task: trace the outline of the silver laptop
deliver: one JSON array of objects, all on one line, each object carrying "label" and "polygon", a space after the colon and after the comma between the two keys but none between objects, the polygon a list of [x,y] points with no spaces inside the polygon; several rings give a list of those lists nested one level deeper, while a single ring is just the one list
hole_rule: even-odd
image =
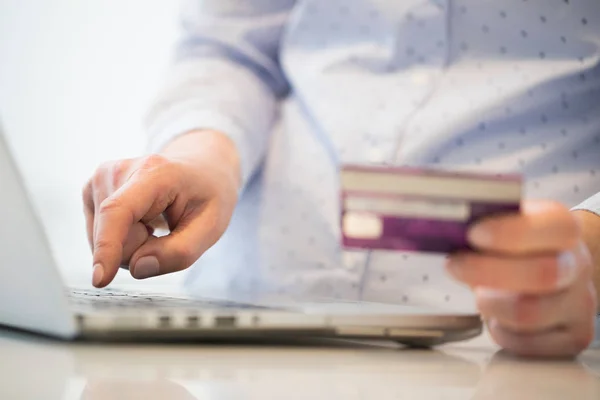
[{"label": "silver laptop", "polygon": [[481,333],[482,323],[479,315],[470,313],[460,314],[437,310],[394,305],[321,299],[309,302],[288,300],[267,301],[242,303],[216,299],[179,296],[166,293],[151,293],[111,288],[101,289],[70,289],[63,283],[41,224],[33,208],[0,126],[0,325],[68,340],[201,340],[304,337],[355,339],[385,339],[418,346],[430,346],[452,341],[469,339]]}]

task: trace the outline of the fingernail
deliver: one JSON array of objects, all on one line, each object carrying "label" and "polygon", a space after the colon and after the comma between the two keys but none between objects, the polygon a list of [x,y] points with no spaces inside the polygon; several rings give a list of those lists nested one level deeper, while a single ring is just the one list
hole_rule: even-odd
[{"label": "fingernail", "polygon": [[137,279],[144,279],[158,275],[159,271],[159,263],[157,258],[153,256],[146,256],[139,259],[134,266],[132,273],[132,276]]},{"label": "fingernail", "polygon": [[493,288],[479,286],[479,287],[475,288],[475,293],[478,297],[482,297],[488,299],[509,299],[514,297],[514,293],[502,290],[494,289]]},{"label": "fingernail", "polygon": [[[478,305],[485,308],[490,306],[490,304],[501,302],[506,306],[512,306],[513,310],[519,295],[513,292],[486,287],[480,287],[475,288],[474,290],[477,300]],[[512,310],[507,310],[505,311],[509,312]]]},{"label": "fingernail", "polygon": [[558,260],[557,287],[561,288],[570,285],[577,278],[578,272],[578,264],[576,256],[572,251],[565,251],[559,255]]},{"label": "fingernail", "polygon": [[102,281],[104,274],[103,268],[101,264],[95,264],[93,268],[93,275],[92,282],[93,286],[98,287]]},{"label": "fingernail", "polygon": [[493,238],[491,232],[485,226],[480,224],[476,224],[475,226],[471,228],[468,232],[468,241],[473,245],[477,247],[490,247],[493,243]]}]

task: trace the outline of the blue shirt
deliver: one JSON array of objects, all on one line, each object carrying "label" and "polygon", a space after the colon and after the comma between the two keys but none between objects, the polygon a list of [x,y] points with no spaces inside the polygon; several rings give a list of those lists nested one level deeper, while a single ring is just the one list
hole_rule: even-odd
[{"label": "blue shirt", "polygon": [[596,0],[402,0],[188,0],[182,10],[183,35],[173,67],[147,122],[152,150],[157,151],[169,140],[192,129],[215,129],[232,137],[242,158],[244,189],[227,234],[190,270],[189,282],[196,292],[233,297],[273,291],[470,309],[474,307],[471,292],[445,275],[442,256],[410,253],[342,251],[339,244],[338,166],[343,163],[388,163],[525,175],[525,198],[553,198],[569,206],[599,211],[600,173],[600,2]]}]

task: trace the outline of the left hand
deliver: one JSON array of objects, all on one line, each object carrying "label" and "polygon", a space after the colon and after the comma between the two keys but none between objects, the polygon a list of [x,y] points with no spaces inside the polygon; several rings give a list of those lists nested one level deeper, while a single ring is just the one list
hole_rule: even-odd
[{"label": "left hand", "polygon": [[523,204],[522,213],[487,218],[474,225],[469,232],[470,243],[481,252],[467,252],[451,255],[448,260],[447,269],[452,276],[468,285],[475,291],[478,307],[494,340],[507,351],[522,356],[575,356],[589,346],[594,337],[595,316],[597,312],[597,298],[592,278],[594,266],[588,248],[584,242],[581,217],[559,204],[546,201],[528,201]]}]

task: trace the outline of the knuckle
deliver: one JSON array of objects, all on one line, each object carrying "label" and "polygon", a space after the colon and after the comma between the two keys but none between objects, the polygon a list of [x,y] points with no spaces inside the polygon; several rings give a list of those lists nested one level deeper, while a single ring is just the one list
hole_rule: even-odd
[{"label": "knuckle", "polygon": [[169,193],[173,193],[173,188],[178,180],[178,174],[174,172],[174,164],[161,155],[153,154],[141,159],[138,168],[138,172],[146,178],[159,193],[165,194],[169,194],[167,197],[173,197]]},{"label": "knuckle", "polygon": [[113,162],[112,160],[110,161],[105,161],[100,164],[96,170],[95,176],[96,175],[104,175],[112,169],[114,160]]},{"label": "knuckle", "polygon": [[91,179],[91,182],[94,187],[102,187],[108,184],[112,185],[112,189],[120,187],[125,179],[130,169],[131,161],[125,159],[123,160],[117,160],[104,162],[96,169]]},{"label": "knuckle", "polygon": [[92,175],[91,182],[94,187],[100,187],[105,185],[107,175],[111,174],[113,163],[112,161],[105,161],[98,166]]},{"label": "knuckle", "polygon": [[112,163],[111,174],[113,188],[117,188],[121,186],[126,177],[129,170],[130,162],[127,160],[117,160]]},{"label": "knuckle", "polygon": [[152,154],[141,158],[140,169],[151,170],[168,165],[169,161],[165,157],[158,154]]},{"label": "knuckle", "polygon": [[94,246],[94,248],[95,252],[104,251],[108,251],[116,249],[120,246],[118,244],[113,241],[108,240],[104,238],[99,238],[95,241]]},{"label": "knuckle", "polygon": [[112,165],[112,161],[105,161],[101,163],[100,163],[97,168],[96,171],[97,173],[102,174],[106,171],[111,169]]},{"label": "knuckle", "polygon": [[114,198],[107,198],[100,204],[99,211],[100,214],[108,214],[113,212],[121,208],[121,203],[118,199]]},{"label": "knuckle", "polygon": [[81,191],[81,195],[84,202],[88,202],[93,199],[92,198],[92,182],[90,178],[83,187]]},{"label": "knuckle", "polygon": [[91,179],[91,182],[92,186],[96,188],[104,186],[106,170],[104,168],[100,167],[99,167],[94,173]]}]

